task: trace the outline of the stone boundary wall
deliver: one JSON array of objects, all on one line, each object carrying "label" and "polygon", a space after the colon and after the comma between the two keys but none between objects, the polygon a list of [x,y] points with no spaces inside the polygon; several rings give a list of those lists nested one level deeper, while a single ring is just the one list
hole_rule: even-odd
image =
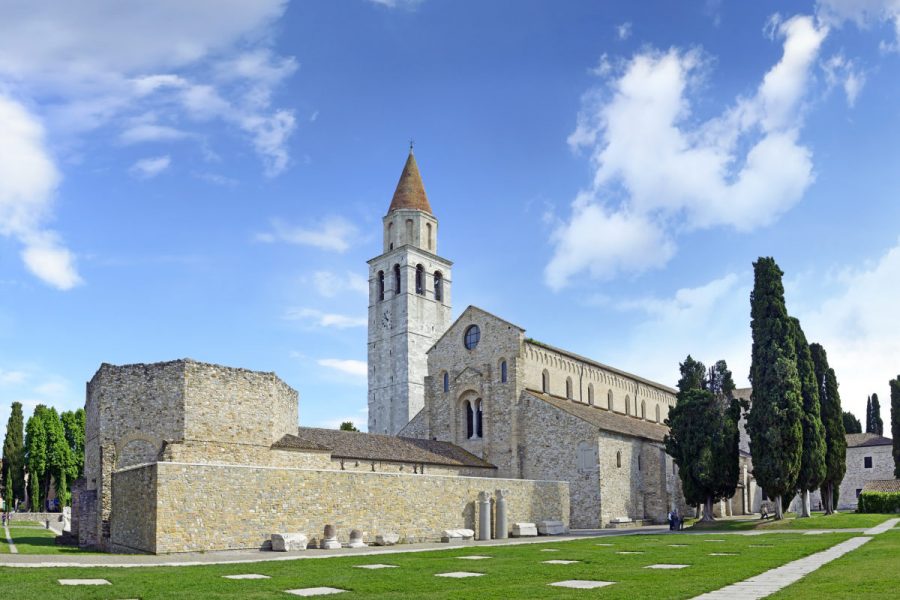
[{"label": "stone boundary wall", "polygon": [[9,515],[12,521],[35,521],[43,525],[49,519],[52,525],[59,521],[62,514],[61,512],[11,512]]},{"label": "stone boundary wall", "polygon": [[[150,470],[156,475],[156,553],[262,548],[272,532],[299,532],[318,540],[326,523],[335,524],[339,539],[346,541],[351,529],[357,528],[367,532],[369,541],[378,533],[395,532],[408,541],[435,541],[443,529],[465,527],[477,530],[476,500],[480,491],[508,490],[508,523],[554,519],[569,523],[569,484],[564,482],[411,474],[279,468],[253,466],[182,463],[155,463],[116,473],[123,478],[132,470]],[[116,518],[131,522],[144,518],[148,510],[140,503],[128,504],[126,491],[122,502],[116,502]]]}]

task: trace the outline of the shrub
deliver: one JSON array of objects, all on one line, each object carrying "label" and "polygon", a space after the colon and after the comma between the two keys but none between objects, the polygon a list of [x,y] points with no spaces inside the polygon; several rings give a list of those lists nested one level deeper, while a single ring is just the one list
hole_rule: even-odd
[{"label": "shrub", "polygon": [[900,512],[900,492],[888,492],[864,491],[859,496],[857,512],[864,513],[889,513]]}]

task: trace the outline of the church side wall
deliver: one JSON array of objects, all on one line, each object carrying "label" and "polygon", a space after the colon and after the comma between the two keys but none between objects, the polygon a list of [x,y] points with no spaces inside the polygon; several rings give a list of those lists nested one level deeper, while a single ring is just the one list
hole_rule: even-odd
[{"label": "church side wall", "polygon": [[303,532],[311,538],[318,538],[326,523],[335,524],[340,539],[346,540],[352,527],[368,532],[369,539],[382,532],[395,531],[408,541],[436,540],[444,528],[476,528],[476,502],[479,491],[508,490],[509,522],[555,519],[569,522],[569,486],[566,482],[514,480],[382,473],[169,463],[157,463],[157,524],[156,551],[160,553],[261,547],[274,531]]},{"label": "church side wall", "polygon": [[[862,489],[867,481],[882,479],[894,479],[893,473],[894,467],[891,444],[880,446],[858,447],[848,447],[846,454],[846,472],[840,486],[838,506],[839,510],[856,510],[858,503],[857,490]],[[865,468],[865,457],[872,457],[872,468]]]},{"label": "church side wall", "polygon": [[185,442],[183,443],[168,444],[162,454],[161,460],[167,462],[193,462],[235,464],[252,464],[262,466],[278,466],[298,468],[329,468],[331,461],[330,452],[284,450],[272,449],[268,446],[241,444],[206,442]]},{"label": "church side wall", "polygon": [[522,476],[528,478],[560,478],[570,483],[570,525],[575,528],[596,528],[600,525],[601,500],[597,466],[598,435],[595,427],[546,403],[524,394],[522,401],[521,425],[527,444],[521,449],[522,463]]},{"label": "church side wall", "polygon": [[110,536],[110,549],[114,551],[156,553],[157,515],[157,468],[155,464],[148,464],[134,467],[114,473],[112,477],[112,498]]},{"label": "church side wall", "polygon": [[[528,389],[543,390],[543,370],[548,371],[550,388],[548,393],[567,398],[567,378],[572,380],[572,399],[589,404],[592,388],[594,405],[639,418],[643,409],[643,419],[657,423],[656,412],[659,407],[659,423],[665,422],[669,409],[675,405],[675,396],[667,391],[575,358],[534,343],[526,343],[524,349],[524,384]],[[612,391],[612,407],[608,402]]]},{"label": "church side wall", "polygon": [[600,492],[603,500],[601,520],[604,525],[618,518],[649,519],[664,523],[666,514],[671,506],[672,494],[676,493],[676,485],[667,474],[671,472],[671,460],[662,450],[662,445],[641,439],[601,430],[599,463],[600,475]]}]

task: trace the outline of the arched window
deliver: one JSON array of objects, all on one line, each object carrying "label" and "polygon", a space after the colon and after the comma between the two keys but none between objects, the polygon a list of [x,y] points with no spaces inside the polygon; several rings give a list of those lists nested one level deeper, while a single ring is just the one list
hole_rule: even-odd
[{"label": "arched window", "polygon": [[434,274],[434,288],[435,300],[439,302],[443,302],[443,292],[442,275],[440,271],[436,271]]},{"label": "arched window", "polygon": [[507,383],[508,379],[508,375],[507,364],[506,360],[501,360],[500,365],[500,375],[501,383]]},{"label": "arched window", "polygon": [[617,468],[621,468],[621,451],[617,451],[616,458]]},{"label": "arched window", "polygon": [[612,411],[614,406],[614,401],[613,403],[614,397],[611,388],[608,392],[607,399],[607,409],[611,411]]},{"label": "arched window", "polygon": [[642,401],[641,404],[640,414],[642,419],[646,419],[646,405],[645,401]]},{"label": "arched window", "polygon": [[480,398],[475,401],[475,438],[483,438],[483,404]]},{"label": "arched window", "polygon": [[389,249],[392,250],[394,246],[393,231],[393,222],[389,222],[388,225],[388,237]]},{"label": "arched window", "polygon": [[657,424],[658,423],[660,423],[660,408],[658,404],[655,409],[655,415]]},{"label": "arched window", "polygon": [[421,295],[425,294],[424,268],[420,263],[416,268],[416,280],[415,278],[416,293]]},{"label": "arched window", "polygon": [[638,454],[637,461],[638,470],[641,471],[641,456],[639,455]]},{"label": "arched window", "polygon": [[383,270],[378,272],[377,290],[378,300],[383,301],[384,299],[385,285],[385,278]]},{"label": "arched window", "polygon": [[480,328],[476,325],[473,324],[468,327],[465,332],[464,337],[464,346],[469,350],[473,350],[478,344],[480,340]]},{"label": "arched window", "polygon": [[625,399],[625,414],[630,416],[631,414],[631,403],[630,396],[626,394]]},{"label": "arched window", "polygon": [[545,393],[549,393],[550,383],[549,372],[545,369],[542,373],[542,391]]},{"label": "arched window", "polygon": [[427,246],[428,250],[433,250],[433,244],[432,225],[429,223],[426,224],[427,240]]},{"label": "arched window", "polygon": [[449,391],[449,376],[448,372],[445,371],[443,374],[443,392],[446,392],[445,393]]},{"label": "arched window", "polygon": [[573,385],[571,377],[567,377],[566,382],[566,396],[569,400],[573,398]]},{"label": "arched window", "polygon": [[406,219],[406,238],[405,242],[408,244],[413,244],[413,221],[410,219]]},{"label": "arched window", "polygon": [[588,389],[588,404],[590,405],[594,405],[594,389],[593,384],[589,384]]},{"label": "arched window", "polygon": [[464,404],[465,404],[466,417],[466,435],[467,439],[471,439],[474,434],[474,413],[473,408],[471,402],[467,400]]},{"label": "arched window", "polygon": [[394,290],[395,294],[401,294],[401,270],[399,264],[395,264],[393,268],[394,274]]}]

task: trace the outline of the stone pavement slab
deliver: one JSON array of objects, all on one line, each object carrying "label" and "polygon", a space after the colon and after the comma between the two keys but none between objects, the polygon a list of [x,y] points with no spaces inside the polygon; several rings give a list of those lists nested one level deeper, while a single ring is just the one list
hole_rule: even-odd
[{"label": "stone pavement slab", "polygon": [[877,535],[891,529],[900,522],[900,518],[893,518],[895,519],[890,519],[876,526],[865,531],[865,535]]},{"label": "stone pavement slab", "polygon": [[111,585],[110,582],[104,579],[59,579],[58,581],[60,585],[68,586],[89,585]]},{"label": "stone pavement slab", "polygon": [[618,554],[625,555],[642,554],[645,552],[641,551],[619,551],[615,552]]},{"label": "stone pavement slab", "polygon": [[553,560],[541,561],[545,564],[558,564],[563,565],[574,564],[579,562],[581,561],[573,560],[562,560],[557,559]]},{"label": "stone pavement slab", "polygon": [[493,558],[491,556],[479,555],[470,555],[468,556],[463,556],[457,557],[458,559],[467,560],[481,560]]},{"label": "stone pavement slab", "polygon": [[389,568],[397,568],[397,565],[374,563],[376,564],[356,565],[355,564],[355,568],[374,570]]},{"label": "stone pavement slab", "polygon": [[336,594],[348,591],[342,589],[327,587],[314,587],[312,588],[308,588],[289,590],[285,590],[286,593],[298,596],[306,597]]},{"label": "stone pavement slab", "polygon": [[654,565],[649,565],[643,568],[652,569],[680,569],[689,567],[691,565],[681,564],[652,564]]},{"label": "stone pavement slab", "polygon": [[476,577],[484,575],[483,573],[467,572],[450,572],[446,573],[436,574],[435,576],[439,577],[456,578],[461,578]]},{"label": "stone pavement slab", "polygon": [[543,552],[558,552],[559,550],[560,549],[552,548],[545,548],[540,550]]},{"label": "stone pavement slab", "polygon": [[233,575],[226,575],[221,577],[234,580],[243,580],[266,579],[270,579],[270,577],[265,575],[259,574],[237,574]]},{"label": "stone pavement slab", "polygon": [[9,528],[5,526],[5,534],[10,553],[13,554],[17,554],[18,550],[14,544],[10,535]]},{"label": "stone pavement slab", "polygon": [[567,580],[563,581],[557,582],[547,584],[551,586],[579,589],[594,589],[614,584],[616,582],[588,580]]},{"label": "stone pavement slab", "polygon": [[793,583],[827,563],[861,546],[872,539],[871,537],[854,537],[821,552],[799,559],[745,580],[696,597],[695,600],[754,600],[766,597]]}]

